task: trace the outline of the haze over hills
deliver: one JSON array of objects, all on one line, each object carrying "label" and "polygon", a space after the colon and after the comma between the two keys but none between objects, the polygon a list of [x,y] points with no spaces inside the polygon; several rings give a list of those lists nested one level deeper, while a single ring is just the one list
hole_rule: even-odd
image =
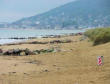
[{"label": "haze over hills", "polygon": [[7,25],[5,23],[5,26],[2,24],[2,26],[0,25],[2,27],[6,27],[19,28],[29,28],[46,29],[67,29],[80,28],[97,27],[106,27],[110,26],[110,4],[109,6],[110,0],[77,0],[73,2],[72,2],[56,8],[49,11],[45,13],[22,19]]}]

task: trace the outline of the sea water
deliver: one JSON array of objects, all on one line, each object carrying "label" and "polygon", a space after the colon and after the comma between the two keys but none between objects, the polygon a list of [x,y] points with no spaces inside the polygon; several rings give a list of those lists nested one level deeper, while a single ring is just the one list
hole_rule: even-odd
[{"label": "sea water", "polygon": [[35,37],[39,37],[49,35],[60,35],[74,33],[83,32],[86,30],[42,30],[28,29],[0,29],[0,44],[4,44],[18,41],[22,41],[21,40],[9,39],[10,38],[15,38],[13,37],[22,38]]}]

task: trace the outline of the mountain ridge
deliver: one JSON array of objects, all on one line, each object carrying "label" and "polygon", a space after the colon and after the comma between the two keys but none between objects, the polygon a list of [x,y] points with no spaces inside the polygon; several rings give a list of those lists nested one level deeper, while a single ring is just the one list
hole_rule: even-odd
[{"label": "mountain ridge", "polygon": [[59,7],[57,7],[47,12],[37,15],[26,18],[24,18],[10,24],[8,24],[8,27],[19,28],[28,28],[45,29],[69,29],[80,28],[97,27],[105,27],[110,26],[110,10],[109,12],[110,7],[109,4],[110,0],[76,0],[76,1],[65,4]]}]

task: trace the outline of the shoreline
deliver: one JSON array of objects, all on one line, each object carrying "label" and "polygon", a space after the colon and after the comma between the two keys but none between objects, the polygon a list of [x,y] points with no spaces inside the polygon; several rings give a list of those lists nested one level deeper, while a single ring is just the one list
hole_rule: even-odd
[{"label": "shoreline", "polygon": [[[80,33],[71,33],[58,35],[51,35],[41,36],[43,35],[36,37],[30,37],[24,38],[26,37],[19,37],[21,38],[17,37],[5,38],[0,38],[0,46],[2,45],[15,44],[19,43],[18,44],[20,43],[24,43],[26,41],[34,39],[43,38],[59,38],[63,37],[67,36],[65,37],[70,36],[83,35],[83,32],[78,32]],[[3,40],[4,40],[4,41],[3,42]],[[6,42],[7,41],[9,42]]]},{"label": "shoreline", "polygon": [[50,53],[54,52],[52,53],[66,51],[62,49],[61,50],[60,45],[67,44],[69,44],[79,41],[79,39],[76,40],[75,38],[77,37],[81,37],[84,35],[81,33],[75,33],[77,34],[62,35],[55,36],[53,35],[45,37],[39,38],[34,38],[18,42],[9,43],[0,45],[0,56],[26,56],[33,55],[44,54],[42,53],[46,54],[47,52],[47,55],[50,51]]}]

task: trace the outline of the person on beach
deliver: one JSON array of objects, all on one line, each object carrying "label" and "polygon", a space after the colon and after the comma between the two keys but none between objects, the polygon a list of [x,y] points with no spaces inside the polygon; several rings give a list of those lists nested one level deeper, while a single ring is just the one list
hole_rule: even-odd
[{"label": "person on beach", "polygon": [[103,56],[99,56],[98,59],[98,65],[102,65],[103,63]]}]

